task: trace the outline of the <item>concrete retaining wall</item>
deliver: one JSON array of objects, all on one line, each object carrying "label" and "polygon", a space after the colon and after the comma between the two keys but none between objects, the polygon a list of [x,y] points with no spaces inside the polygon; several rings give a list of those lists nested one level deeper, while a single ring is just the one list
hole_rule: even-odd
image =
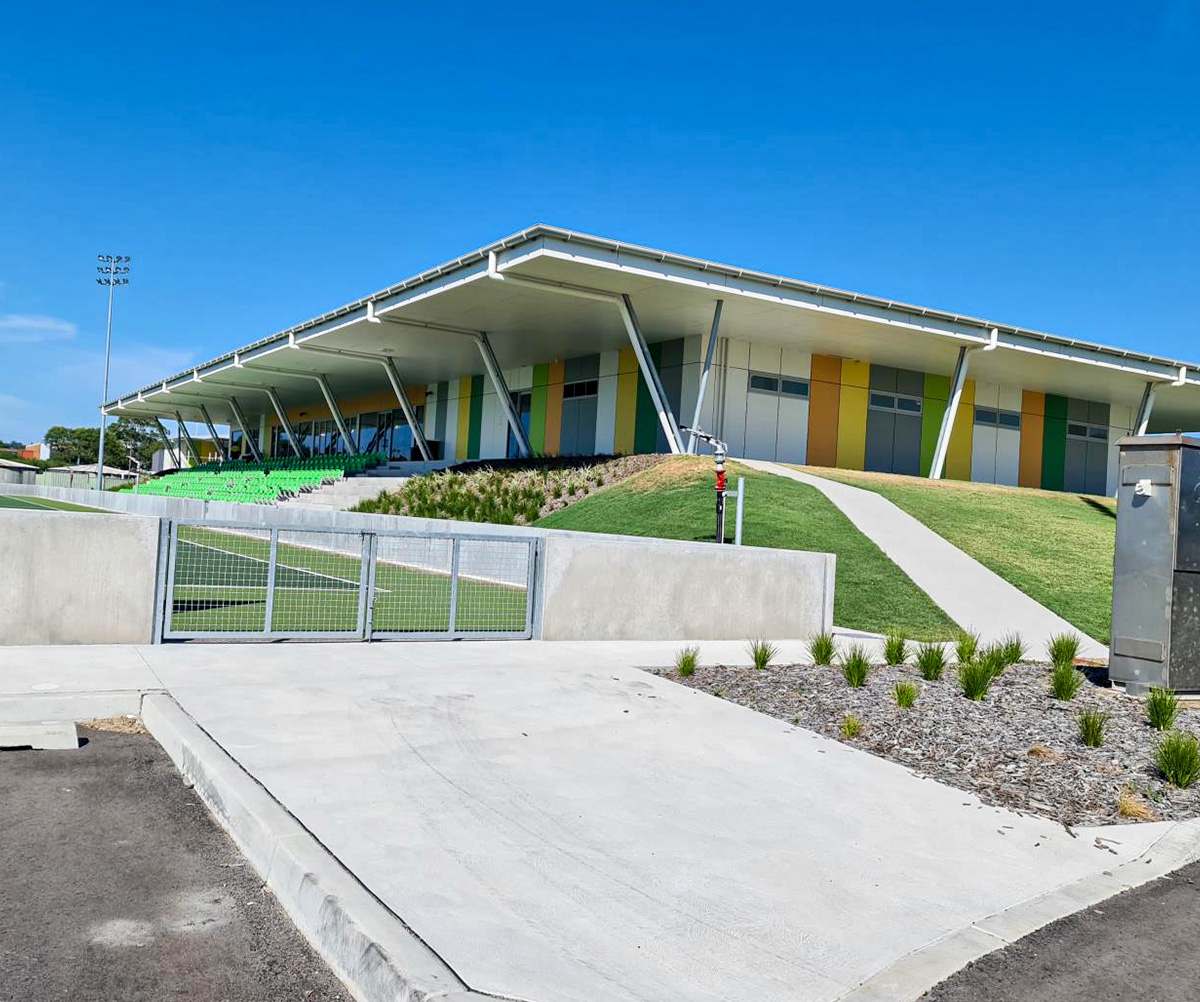
[{"label": "concrete retaining wall", "polygon": [[[535,635],[547,639],[728,639],[805,637],[832,626],[835,560],[831,554],[711,544],[399,516],[137,496],[131,494],[2,485],[3,492],[33,494],[121,511],[237,522],[250,526],[275,526],[316,530],[393,531],[533,538],[541,541],[543,556],[536,592]],[[306,544],[356,553],[356,541],[330,535],[312,537]]]},{"label": "concrete retaining wall", "polygon": [[544,541],[540,582],[541,638],[548,640],[701,640],[805,637],[832,626],[835,558],[830,554],[629,537],[553,533]]},{"label": "concrete retaining wall", "polygon": [[0,645],[148,643],[153,639],[154,604],[158,557],[159,519],[125,515],[0,509]]}]

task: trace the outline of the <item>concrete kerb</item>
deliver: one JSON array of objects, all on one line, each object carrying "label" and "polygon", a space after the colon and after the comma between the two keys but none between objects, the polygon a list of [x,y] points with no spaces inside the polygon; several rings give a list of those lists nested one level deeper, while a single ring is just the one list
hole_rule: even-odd
[{"label": "concrete kerb", "polygon": [[277,898],[294,923],[360,1002],[481,1002],[495,997],[471,991],[440,957],[360,883],[325,847],[206,733],[168,694],[148,694],[142,699],[141,720]]},{"label": "concrete kerb", "polygon": [[845,995],[837,1002],[914,1002],[937,984],[983,956],[1010,945],[1034,931],[1123,892],[1162,877],[1200,859],[1200,817],[1173,824],[1146,852],[1109,870],[1063,886],[975,922],[896,961]]}]

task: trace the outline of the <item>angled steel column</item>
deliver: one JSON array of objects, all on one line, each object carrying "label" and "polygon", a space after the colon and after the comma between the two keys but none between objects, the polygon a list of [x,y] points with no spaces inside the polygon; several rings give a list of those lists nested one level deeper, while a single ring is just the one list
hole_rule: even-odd
[{"label": "angled steel column", "polygon": [[1132,431],[1136,435],[1145,435],[1154,405],[1156,392],[1156,386],[1154,382],[1148,381],[1145,386],[1143,394]]},{"label": "angled steel column", "polygon": [[297,458],[304,458],[290,422],[274,388],[268,386],[262,388],[269,398],[283,429],[287,435],[290,447]]},{"label": "angled steel column", "polygon": [[352,455],[359,455],[358,444],[352,440],[329,386],[326,377],[322,374],[317,374],[312,377],[317,381],[329,409],[343,439],[346,444],[348,452]]},{"label": "angled steel column", "polygon": [[422,428],[418,422],[394,362],[390,357],[385,357],[382,363],[404,416],[412,432],[414,440],[424,460],[428,462],[433,458]]},{"label": "angled steel column", "polygon": [[244,441],[248,446],[256,462],[261,462],[261,454],[258,446],[250,434],[249,428],[244,415],[235,397],[231,396],[228,399],[235,418],[243,434]]},{"label": "angled steel column", "polygon": [[961,398],[968,365],[968,350],[965,346],[960,348],[950,388],[950,396],[937,439],[929,479],[942,479],[949,441]]},{"label": "angled steel column", "polygon": [[193,463],[198,466],[201,462],[200,456],[181,416],[177,410],[175,413],[177,420],[180,433],[191,455]]},{"label": "angled steel column", "polygon": [[168,457],[177,469],[181,467],[179,458],[167,432],[160,419],[156,416],[154,420],[158,432],[166,450]]},{"label": "angled steel column", "polygon": [[630,297],[626,294],[622,294],[618,305],[632,345],[672,453],[684,453],[681,435],[674,415],[670,408],[666,394],[639,325]]},{"label": "angled steel column", "polygon": [[226,448],[223,444],[218,434],[215,426],[204,404],[198,405],[207,427],[211,435],[221,461],[226,462],[229,460],[229,454]]},{"label": "angled steel column", "polygon": [[488,338],[485,332],[474,336],[484,363],[503,408],[509,426],[518,444],[519,450],[524,457],[532,456],[532,448],[519,416],[512,402],[511,395],[499,366]]},{"label": "angled steel column", "polygon": [[[699,383],[697,399],[691,426],[693,430],[699,428],[701,420],[707,385],[713,361],[718,334],[723,301],[718,299],[715,304],[711,330]],[[687,454],[695,454],[697,438],[694,430],[689,435]]]}]

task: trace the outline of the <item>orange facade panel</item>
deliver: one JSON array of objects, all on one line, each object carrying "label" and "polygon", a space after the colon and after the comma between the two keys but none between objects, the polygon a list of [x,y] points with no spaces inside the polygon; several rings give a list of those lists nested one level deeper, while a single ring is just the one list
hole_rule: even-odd
[{"label": "orange facade panel", "polygon": [[1022,408],[1019,453],[1018,484],[1023,487],[1040,488],[1043,457],[1045,394],[1037,391],[1023,390],[1022,395]]},{"label": "orange facade panel", "polygon": [[807,462],[812,465],[834,467],[837,461],[838,426],[840,403],[841,359],[833,356],[813,355],[811,365],[807,454]]}]

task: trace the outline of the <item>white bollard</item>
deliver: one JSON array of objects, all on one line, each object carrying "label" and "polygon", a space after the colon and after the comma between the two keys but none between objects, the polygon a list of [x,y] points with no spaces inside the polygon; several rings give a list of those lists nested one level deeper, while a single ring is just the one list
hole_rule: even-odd
[{"label": "white bollard", "polygon": [[745,496],[745,482],[743,477],[738,477],[738,487],[735,520],[735,538],[734,545],[742,546],[743,528],[744,500]]}]

